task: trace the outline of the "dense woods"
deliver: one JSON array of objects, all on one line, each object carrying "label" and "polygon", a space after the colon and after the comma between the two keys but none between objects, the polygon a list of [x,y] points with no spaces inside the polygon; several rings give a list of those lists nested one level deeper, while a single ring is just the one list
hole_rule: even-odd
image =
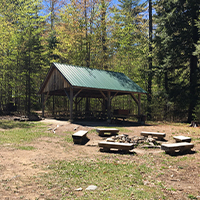
[{"label": "dense woods", "polygon": [[[56,62],[107,70],[122,72],[147,91],[149,91],[149,78],[151,78],[151,103],[146,96],[142,98],[143,112],[153,120],[173,120],[186,121],[200,120],[199,70],[200,50],[200,4],[198,0],[153,0],[153,24],[152,41],[149,37],[149,1],[129,0],[119,0],[118,2],[110,0],[71,0],[67,1],[57,0],[6,0],[0,0],[0,113],[5,113],[10,110],[15,110],[22,113],[27,113],[41,109],[41,97],[38,93],[40,87],[52,62]],[[149,60],[152,60],[152,67],[149,69]],[[148,51],[151,45],[153,51]]]}]

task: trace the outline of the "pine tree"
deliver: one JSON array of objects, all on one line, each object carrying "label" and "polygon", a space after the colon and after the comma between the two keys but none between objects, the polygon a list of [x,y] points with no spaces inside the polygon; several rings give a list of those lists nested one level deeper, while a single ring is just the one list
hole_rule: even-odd
[{"label": "pine tree", "polygon": [[163,79],[163,83],[166,91],[169,96],[169,101],[175,102],[176,112],[183,116],[183,112],[187,109],[187,119],[190,123],[197,102],[198,94],[197,87],[198,83],[197,56],[193,55],[195,49],[195,45],[199,39],[198,29],[195,22],[199,17],[199,0],[193,0],[189,1],[183,0],[178,1],[170,0],[158,0],[157,3],[157,35],[156,39],[159,50],[158,56],[159,60],[159,64],[162,68]]},{"label": "pine tree", "polygon": [[[114,8],[113,13],[113,18],[112,20],[113,24],[111,41],[112,45],[112,49],[114,50],[113,55],[113,66],[114,70],[123,72],[131,78],[135,80],[136,82],[140,80],[143,87],[146,88],[144,84],[146,77],[146,66],[148,62],[148,27],[147,20],[143,18],[143,14],[142,14],[145,10],[145,5],[143,4],[139,5],[139,1],[127,0],[121,0],[119,5],[120,9]],[[142,79],[144,82],[142,83]]]},{"label": "pine tree", "polygon": [[2,63],[2,65],[5,70],[5,75],[6,83],[3,87],[3,90],[8,91],[4,98],[9,102],[14,98],[18,102],[18,106],[25,110],[28,113],[30,113],[32,103],[30,102],[35,101],[36,95],[36,91],[39,89],[38,82],[35,75],[39,73],[38,71],[42,65],[41,58],[42,60],[41,49],[41,42],[43,29],[42,26],[45,18],[40,15],[41,7],[41,2],[38,0],[20,0],[14,1],[10,0],[2,3],[1,16],[3,20],[7,25],[5,32],[12,30],[12,34],[9,38],[6,55],[6,59]]}]

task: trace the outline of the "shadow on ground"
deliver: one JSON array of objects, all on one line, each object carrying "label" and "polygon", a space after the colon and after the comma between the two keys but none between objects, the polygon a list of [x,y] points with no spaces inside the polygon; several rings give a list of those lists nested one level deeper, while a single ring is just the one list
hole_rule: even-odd
[{"label": "shadow on ground", "polygon": [[83,125],[81,126],[96,127],[129,127],[136,126],[134,127],[143,126],[151,126],[148,124],[141,124],[137,122],[131,121],[119,121],[119,120],[112,123],[108,123],[107,121],[97,120],[93,121],[95,120],[76,120],[72,122],[74,123],[72,124]]}]

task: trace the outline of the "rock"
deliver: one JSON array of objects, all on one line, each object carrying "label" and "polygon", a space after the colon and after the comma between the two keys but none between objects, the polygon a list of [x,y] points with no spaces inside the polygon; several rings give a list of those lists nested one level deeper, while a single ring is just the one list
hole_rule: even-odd
[{"label": "rock", "polygon": [[138,142],[139,144],[144,143],[144,140],[138,140]]},{"label": "rock", "polygon": [[109,142],[115,142],[115,140],[111,138],[107,138],[106,141]]},{"label": "rock", "polygon": [[155,141],[155,139],[151,137],[152,138],[147,138],[147,142],[149,142],[154,143]]},{"label": "rock", "polygon": [[75,189],[75,191],[82,191],[83,190],[80,186],[80,188]]},{"label": "rock", "polygon": [[149,146],[150,144],[153,148],[155,146],[153,142],[149,142]]},{"label": "rock", "polygon": [[40,121],[41,119],[38,115],[34,114],[32,114],[28,116],[30,122],[31,121]]},{"label": "rock", "polygon": [[96,190],[97,188],[97,186],[93,185],[91,185],[87,187],[86,190]]},{"label": "rock", "polygon": [[14,121],[20,121],[20,117],[16,117],[15,116]]},{"label": "rock", "polygon": [[74,128],[74,132],[75,131],[80,127],[78,126]]}]

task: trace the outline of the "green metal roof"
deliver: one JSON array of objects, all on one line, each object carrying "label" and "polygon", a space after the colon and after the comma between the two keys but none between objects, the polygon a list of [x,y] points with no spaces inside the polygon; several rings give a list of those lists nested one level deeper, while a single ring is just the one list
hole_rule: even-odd
[{"label": "green metal roof", "polygon": [[54,63],[53,64],[69,83],[71,85],[74,87],[92,88],[97,89],[101,89],[117,91],[143,93],[148,93],[144,90],[134,82],[125,75],[122,73],[115,72],[111,71],[100,70],[77,66],[68,65],[64,64]]}]

